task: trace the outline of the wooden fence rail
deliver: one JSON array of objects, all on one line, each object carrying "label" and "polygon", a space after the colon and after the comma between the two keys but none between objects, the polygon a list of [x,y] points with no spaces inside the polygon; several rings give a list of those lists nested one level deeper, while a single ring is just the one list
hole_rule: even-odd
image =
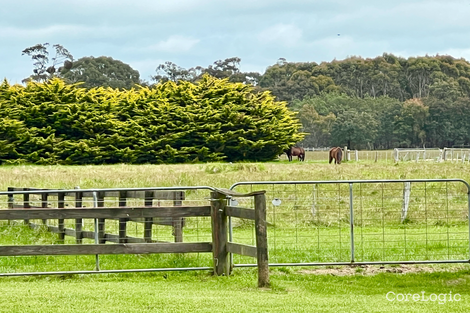
[{"label": "wooden fence rail", "polygon": [[[8,209],[0,210],[0,220],[24,220],[31,228],[46,227],[50,231],[58,234],[58,245],[26,245],[0,246],[0,256],[43,255],[80,255],[125,254],[174,253],[189,253],[212,252],[214,275],[229,275],[232,269],[229,252],[257,258],[258,268],[258,287],[269,287],[269,280],[266,223],[266,200],[264,191],[241,194],[225,189],[211,188],[210,206],[182,206],[185,196],[183,191],[131,191],[127,190],[115,191],[97,191],[95,194],[77,189],[49,193],[44,190],[29,188],[8,188],[8,201]],[[211,218],[212,242],[183,243],[184,218],[192,217],[210,217]],[[228,242],[228,216],[247,219],[255,221],[256,246]],[[152,242],[152,224],[173,225],[175,233],[175,243]],[[144,233],[143,238],[128,237],[126,231],[127,221],[138,221],[144,223]],[[231,197],[254,197],[254,209],[226,205]],[[105,233],[104,225],[107,219],[119,220],[118,234]],[[94,231],[83,230],[83,219],[93,219],[97,222]],[[128,206],[127,199],[136,197],[144,200],[144,206]],[[173,200],[173,206],[154,206],[153,199]],[[118,197],[118,206],[104,207],[106,197]],[[41,195],[41,206],[32,206],[30,199],[31,194]],[[92,196],[94,200],[94,207],[83,207],[83,198]],[[57,208],[48,207],[49,196],[57,196]],[[64,244],[65,235],[76,237],[76,244]],[[73,197],[75,207],[65,207],[66,197]],[[75,220],[75,229],[65,228],[65,220]],[[23,191],[21,204],[16,203],[13,196]],[[94,244],[83,244],[83,238],[98,239]],[[58,226],[48,225],[47,220],[58,219]],[[30,220],[42,220],[43,224],[35,224]]]},{"label": "wooden fence rail", "polygon": [[[96,197],[96,207],[104,207],[106,198],[118,198],[119,207],[126,207],[130,199],[141,199],[145,201],[145,206],[154,208],[153,201],[172,200],[174,206],[181,206],[182,202],[185,198],[185,191],[164,191],[154,190],[132,191],[127,190],[115,191],[99,191],[94,194],[93,192],[76,190],[70,191],[44,193],[48,189],[30,188],[22,188],[8,187],[8,191],[27,191],[31,192],[22,194],[23,199],[19,203],[15,203],[13,194],[8,194],[8,207],[29,209],[34,208],[48,208],[50,197],[57,197],[57,206],[59,209],[65,206],[65,197],[72,197],[75,202],[75,207],[79,208],[83,206],[83,198],[92,198]],[[152,242],[151,237],[152,225],[167,225],[173,227],[174,242],[183,242],[183,228],[185,223],[184,216],[177,216],[173,217],[168,215],[153,219],[152,216],[144,218],[127,215],[113,218],[109,217],[98,217],[98,236],[100,244],[109,241],[116,242],[116,235],[108,234],[105,233],[105,227],[106,219],[119,219],[119,232],[118,243],[135,242]],[[73,236],[76,238],[76,243],[80,244],[84,238],[90,238],[86,232],[82,232],[83,224],[83,218],[75,217],[75,230],[71,229],[66,229],[64,225],[64,218],[60,217],[57,226],[47,224],[48,217],[43,217],[43,225],[47,226],[49,230],[58,234],[59,238],[58,243],[63,243],[66,235]],[[126,235],[127,231],[127,222],[138,222],[144,224],[144,238],[130,237]],[[35,206],[31,204],[30,195],[36,195],[30,191],[41,191],[42,193],[38,193],[41,197],[41,206]],[[30,218],[25,218],[24,222],[34,228],[40,227],[40,225],[28,222]]]}]

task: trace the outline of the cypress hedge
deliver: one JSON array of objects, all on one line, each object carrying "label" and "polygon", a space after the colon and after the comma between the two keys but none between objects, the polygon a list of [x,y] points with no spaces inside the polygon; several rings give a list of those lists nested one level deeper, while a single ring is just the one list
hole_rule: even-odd
[{"label": "cypress hedge", "polygon": [[289,111],[285,102],[277,102],[270,92],[256,93],[252,86],[239,83],[233,83],[206,75],[198,83],[183,82],[167,82],[151,87],[141,87],[129,90],[121,90],[101,87],[89,89],[82,88],[79,84],[68,84],[56,78],[44,83],[31,82],[26,85],[9,85],[6,79],[0,86],[0,162],[4,164],[54,164],[175,163],[229,161],[266,161],[275,159],[283,150],[301,140],[305,134],[299,132],[301,126],[294,112]]}]

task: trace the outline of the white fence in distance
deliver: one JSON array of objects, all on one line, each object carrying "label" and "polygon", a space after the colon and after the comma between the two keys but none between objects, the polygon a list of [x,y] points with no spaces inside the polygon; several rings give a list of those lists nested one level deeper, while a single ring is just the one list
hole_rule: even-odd
[{"label": "white fence in distance", "polygon": [[[425,161],[430,162],[451,162],[470,163],[470,148],[445,148],[441,149],[437,148],[396,148],[392,150],[352,150],[345,147],[343,149],[343,161],[364,161],[375,162],[379,161],[404,162],[421,162]],[[312,160],[317,161],[324,160],[328,160],[328,153],[330,148],[303,148],[308,152],[305,160]],[[286,158],[284,154],[281,158],[282,159]]]}]

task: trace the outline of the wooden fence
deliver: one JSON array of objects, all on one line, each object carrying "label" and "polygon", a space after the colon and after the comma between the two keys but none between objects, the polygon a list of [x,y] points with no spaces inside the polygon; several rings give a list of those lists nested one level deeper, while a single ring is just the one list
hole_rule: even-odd
[{"label": "wooden fence", "polygon": [[[8,196],[8,205],[9,209],[16,208],[28,209],[35,208],[48,208],[50,197],[57,197],[57,208],[65,208],[66,197],[71,198],[77,208],[83,207],[83,198],[96,198],[94,205],[97,207],[104,207],[106,198],[118,198],[118,208],[125,208],[129,200],[138,199],[144,199],[146,207],[154,207],[154,200],[160,201],[165,200],[173,200],[173,206],[180,206],[185,197],[185,191],[160,191],[156,190],[150,191],[103,191],[94,193],[89,191],[85,192],[79,190],[58,192],[46,192],[48,189],[28,188],[20,188],[8,187],[8,191],[37,191],[41,193],[24,193],[21,195],[23,199],[19,202],[14,202],[14,197],[11,192]],[[151,235],[152,225],[167,225],[173,227],[174,242],[183,242],[183,227],[185,222],[184,218],[174,217],[154,218],[150,217],[142,218],[125,217],[119,219],[119,235],[104,233],[106,218],[98,218],[98,237],[99,243],[104,243],[107,241],[119,243],[133,243],[152,242]],[[58,227],[47,223],[48,219],[43,219],[43,225],[47,226],[50,231],[58,234],[59,238],[59,243],[63,243],[65,236],[72,236],[76,238],[76,243],[81,244],[84,238],[92,239],[96,238],[94,232],[86,231],[82,230],[83,224],[83,218],[75,218],[75,229],[64,228],[64,219],[58,219]],[[143,238],[139,238],[127,236],[127,222],[139,222],[144,224],[144,234]],[[30,200],[30,195],[37,195],[41,196],[41,206],[34,206]],[[33,228],[37,228],[43,226],[35,223],[30,223],[27,218],[24,223],[29,225]]]},{"label": "wooden fence", "polygon": [[[258,268],[258,286],[264,287],[269,285],[267,236],[266,227],[266,203],[264,191],[241,194],[228,190],[211,188],[210,206],[183,206],[184,193],[180,190],[132,190],[128,189],[116,190],[56,190],[52,191],[30,188],[10,189],[6,192],[0,192],[0,195],[8,195],[8,209],[0,210],[0,220],[24,220],[26,224],[33,228],[42,226],[31,222],[31,220],[42,220],[49,230],[58,234],[58,245],[0,245],[0,256],[51,255],[88,255],[113,254],[184,253],[213,252],[213,270],[216,275],[229,275],[232,267],[230,263],[229,253],[233,253],[257,258]],[[183,220],[188,217],[211,217],[212,242],[183,242]],[[256,246],[245,245],[228,241],[228,217],[236,217],[255,221]],[[152,241],[152,224],[172,225],[175,231],[175,243]],[[126,226],[128,221],[144,222],[144,238],[127,237]],[[227,201],[233,197],[254,197],[254,209],[229,206]],[[119,220],[119,234],[104,233],[104,225],[108,219]],[[82,226],[83,219],[95,219],[95,231],[83,231]],[[104,207],[105,197],[119,197],[119,207]],[[30,194],[41,194],[41,207],[33,207],[30,202]],[[145,206],[127,206],[127,200],[136,198],[145,199]],[[173,206],[153,206],[153,199],[173,200]],[[96,205],[90,208],[82,206],[84,197],[93,197]],[[48,208],[48,196],[57,197],[58,208]],[[75,229],[64,228],[66,218],[75,220]],[[66,235],[76,237],[76,244],[63,244]],[[65,207],[66,197],[73,197],[74,207]],[[95,244],[83,244],[82,238],[95,238]],[[23,196],[22,203],[15,205],[14,194]],[[47,225],[49,219],[58,219],[58,226]]]}]

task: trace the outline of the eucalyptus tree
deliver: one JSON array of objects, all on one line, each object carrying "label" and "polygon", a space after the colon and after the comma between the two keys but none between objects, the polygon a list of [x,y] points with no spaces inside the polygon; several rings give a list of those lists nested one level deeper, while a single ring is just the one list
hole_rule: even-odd
[{"label": "eucalyptus tree", "polygon": [[347,110],[337,115],[336,119],[332,126],[331,137],[331,144],[340,146],[347,145],[349,149],[371,149],[376,138],[377,134],[378,123],[374,117],[368,112],[359,112],[355,110]]},{"label": "eucalyptus tree", "polygon": [[82,86],[87,88],[100,87],[109,87],[114,88],[129,89],[140,83],[140,74],[129,65],[119,60],[116,60],[111,57],[102,56],[96,58],[91,56],[89,57],[84,57],[77,60],[72,67],[63,71],[63,78],[72,83],[83,82]]},{"label": "eucalyptus tree", "polygon": [[71,68],[73,64],[73,55],[65,48],[59,44],[54,44],[52,47],[55,53],[50,59],[49,47],[49,43],[45,43],[43,44],[37,44],[27,48],[22,51],[22,55],[30,56],[33,61],[33,74],[23,80],[23,82],[31,81],[44,82],[54,77],[60,77],[63,71]]},{"label": "eucalyptus tree", "polygon": [[394,134],[398,141],[399,146],[404,147],[422,147],[426,141],[425,123],[429,115],[429,107],[424,104],[422,100],[418,99],[411,99],[402,103],[402,105],[399,114],[395,117],[394,126]]},{"label": "eucalyptus tree", "polygon": [[150,78],[156,83],[163,83],[167,81],[171,81],[175,82],[182,81],[196,82],[202,78],[205,73],[216,78],[225,79],[225,78],[234,83],[238,82],[255,86],[257,86],[262,75],[257,72],[242,72],[239,68],[241,59],[237,57],[232,57],[222,60],[218,60],[207,67],[197,66],[186,69],[172,62],[168,61],[157,66],[156,71],[158,73]]}]

